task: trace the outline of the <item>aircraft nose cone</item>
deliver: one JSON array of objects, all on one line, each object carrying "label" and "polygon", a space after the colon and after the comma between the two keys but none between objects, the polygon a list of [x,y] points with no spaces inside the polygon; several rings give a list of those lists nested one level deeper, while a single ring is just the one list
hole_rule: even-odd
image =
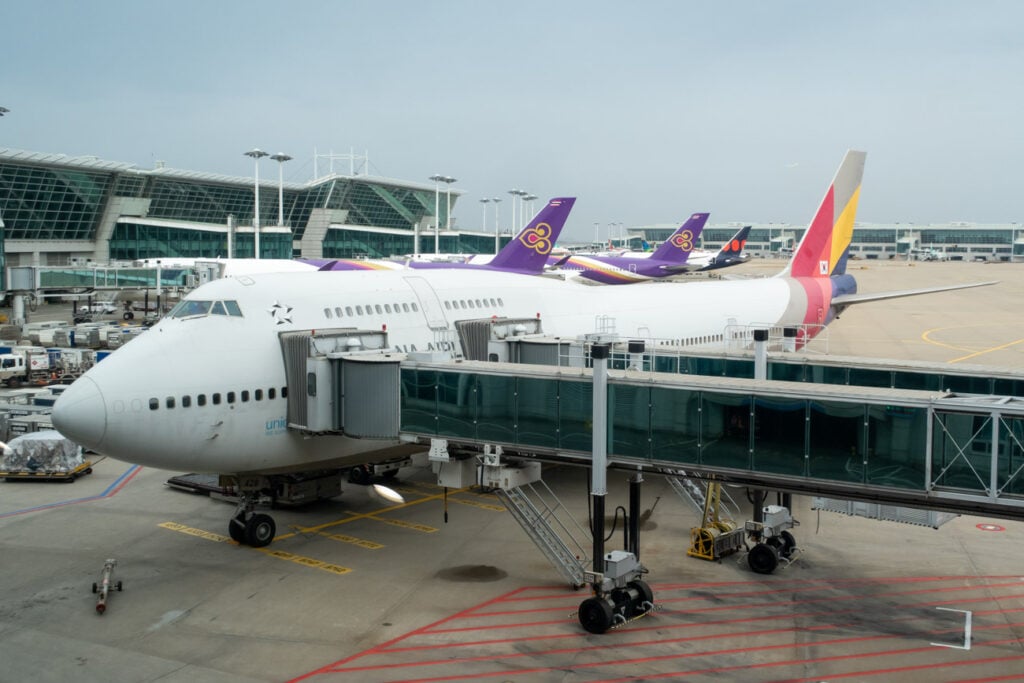
[{"label": "aircraft nose cone", "polygon": [[53,425],[61,434],[82,446],[100,452],[107,426],[107,412],[104,398],[95,381],[88,377],[81,377],[68,387],[55,402],[51,417]]}]

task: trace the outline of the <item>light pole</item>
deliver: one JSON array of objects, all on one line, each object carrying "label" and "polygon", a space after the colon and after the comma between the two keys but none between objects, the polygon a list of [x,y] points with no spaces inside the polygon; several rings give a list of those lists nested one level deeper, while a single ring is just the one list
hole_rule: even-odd
[{"label": "light pole", "polygon": [[443,181],[447,182],[447,177],[439,174],[431,175],[429,179],[435,181],[435,220],[434,224],[435,238],[435,254],[439,253],[439,232],[440,228],[439,205],[439,183]]},{"label": "light pole", "polygon": [[254,193],[255,197],[254,204],[254,217],[253,221],[254,233],[254,251],[256,260],[260,258],[260,239],[259,216],[259,207],[260,203],[259,196],[259,159],[269,155],[256,147],[250,151],[243,154],[254,159],[255,167]]},{"label": "light pole", "polygon": [[[491,200],[488,198],[483,198],[479,200],[482,206],[482,214],[481,231],[486,230],[486,211],[487,205]],[[495,233],[495,247],[496,245],[495,253],[497,253],[498,238],[497,231]]]},{"label": "light pole", "polygon": [[451,231],[450,200],[450,185],[458,180],[454,178],[446,176],[443,180],[446,184],[446,231]]},{"label": "light pole", "polygon": [[594,222],[593,224],[595,228],[595,245],[600,245],[600,241],[599,230],[600,222]]},{"label": "light pole", "polygon": [[290,156],[280,152],[269,157],[273,160],[279,162],[279,208],[278,225],[279,227],[284,225],[283,220],[283,163],[292,159],[292,157]]},{"label": "light pole", "polygon": [[508,191],[509,194],[512,195],[511,205],[512,209],[512,217],[511,222],[513,231],[518,231],[518,225],[516,221],[516,197],[519,196],[520,190],[513,188]]},{"label": "light pole", "polygon": [[497,235],[499,232],[499,225],[498,204],[503,200],[499,197],[495,197],[491,200],[495,205],[495,231]]},{"label": "light pole", "polygon": [[[534,215],[533,201],[538,197],[535,195],[527,193],[522,199],[528,204],[529,215],[531,215],[531,219]],[[525,216],[522,217],[525,218]]]}]

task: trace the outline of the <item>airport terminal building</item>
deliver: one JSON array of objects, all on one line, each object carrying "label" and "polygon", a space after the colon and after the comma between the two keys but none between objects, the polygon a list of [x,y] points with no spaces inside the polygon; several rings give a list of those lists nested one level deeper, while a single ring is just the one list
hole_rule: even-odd
[{"label": "airport terminal building", "polygon": [[[0,239],[4,266],[48,266],[181,257],[188,258],[249,257],[254,256],[256,209],[254,179],[168,168],[141,169],[129,163],[0,148]],[[414,253],[417,235],[421,252],[434,252],[435,225],[443,226],[437,238],[441,253],[494,253],[494,231],[447,229],[449,201],[453,207],[462,191],[445,188],[438,199],[436,185],[357,174],[332,173],[303,183],[262,180],[259,184],[260,257],[265,258],[371,258]],[[1024,235],[1017,224],[985,225],[958,223],[941,225],[858,225],[854,230],[852,254],[862,258],[938,258],[954,260],[1024,260]],[[746,247],[753,255],[786,255],[798,243],[806,226],[755,224]],[[703,248],[718,248],[734,234],[741,224],[709,224],[701,238]],[[653,243],[665,240],[676,225],[630,227],[629,235]]]},{"label": "airport terminal building", "polygon": [[[199,258],[254,257],[255,179],[168,168],[141,169],[129,163],[0,148],[0,218],[3,222],[2,249],[7,266],[31,265],[54,266],[91,261],[98,263],[179,257]],[[261,179],[259,186],[260,258],[369,258],[414,253],[414,236],[419,235],[421,251],[434,252],[434,226],[440,224],[439,250],[450,253],[493,253],[494,233],[446,229],[449,203],[454,206],[462,191],[442,189],[438,203],[435,185],[364,175],[331,174],[303,183]]]}]

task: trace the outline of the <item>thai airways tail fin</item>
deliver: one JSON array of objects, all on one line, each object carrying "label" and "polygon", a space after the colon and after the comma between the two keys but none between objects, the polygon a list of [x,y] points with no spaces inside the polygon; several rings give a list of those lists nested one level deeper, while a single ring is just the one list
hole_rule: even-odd
[{"label": "thai airways tail fin", "polygon": [[708,219],[710,213],[695,213],[683,224],[664,242],[656,249],[650,257],[654,261],[663,261],[669,263],[684,264],[692,251],[696,246],[696,241]]},{"label": "thai airways tail fin", "polygon": [[710,270],[722,268],[744,262],[746,260],[743,256],[743,250],[752,228],[752,225],[745,225],[731,238],[722,247],[701,270]]},{"label": "thai airways tail fin", "polygon": [[575,201],[574,197],[552,198],[517,236],[498,252],[488,265],[489,268],[527,272],[542,273],[547,265],[548,259]]},{"label": "thai airways tail fin", "polygon": [[795,251],[791,260],[781,274],[782,276],[823,278],[844,273],[852,235],[866,156],[866,152],[848,150],[814,217]]}]

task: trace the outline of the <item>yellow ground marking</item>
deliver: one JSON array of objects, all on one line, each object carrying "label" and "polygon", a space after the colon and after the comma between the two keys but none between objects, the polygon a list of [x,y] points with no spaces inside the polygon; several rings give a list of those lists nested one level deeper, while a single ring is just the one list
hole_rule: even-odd
[{"label": "yellow ground marking", "polygon": [[426,533],[433,533],[439,530],[438,529],[430,526],[408,522],[401,520],[386,518],[379,518],[370,516],[369,519],[399,527],[420,531]]},{"label": "yellow ground marking", "polygon": [[[370,520],[394,524],[393,520],[378,516],[384,513],[388,513],[428,502],[443,500],[443,493],[427,496],[416,500],[394,505],[367,513],[358,514],[352,513],[345,518],[309,527],[297,527],[295,532],[276,536],[278,540],[284,539],[298,534],[311,533],[317,533],[325,529],[362,520]],[[466,488],[449,490],[449,496],[470,490]],[[405,525],[414,529],[417,525],[408,523],[394,525],[401,526]],[[422,530],[437,531],[431,527],[426,527]]]},{"label": "yellow ground marking", "polygon": [[499,505],[493,505],[471,500],[460,499],[449,497],[449,502],[464,505],[471,506],[483,509],[499,512],[505,512],[506,508]]},{"label": "yellow ground marking", "polygon": [[342,534],[323,534],[325,537],[342,542],[347,543],[371,550],[376,550],[385,547],[383,544],[365,540]]},{"label": "yellow ground marking", "polygon": [[[353,571],[349,568],[280,550],[265,548],[255,548],[253,549],[270,556],[305,566],[329,572],[338,575],[346,574]],[[197,537],[216,542],[233,542],[229,537],[214,533],[172,522],[165,522],[158,525],[160,527]]]},{"label": "yellow ground marking", "polygon": [[961,362],[967,360],[989,353],[1005,349],[1019,344],[1024,343],[1024,339],[1019,339],[1000,345],[975,351],[971,348],[960,345],[954,345],[941,342],[930,338],[931,333],[948,330],[978,328],[990,327],[987,325],[966,325],[962,326],[939,328],[935,328],[926,331],[921,335],[921,339],[927,343],[956,351],[971,351],[968,354],[948,361],[946,362],[950,364]]},{"label": "yellow ground marking", "polygon": [[1024,339],[1019,339],[1002,345],[979,351],[954,359],[947,361],[949,363],[956,363],[976,357],[985,354],[996,351],[1002,350],[1021,343],[1024,343]]}]

